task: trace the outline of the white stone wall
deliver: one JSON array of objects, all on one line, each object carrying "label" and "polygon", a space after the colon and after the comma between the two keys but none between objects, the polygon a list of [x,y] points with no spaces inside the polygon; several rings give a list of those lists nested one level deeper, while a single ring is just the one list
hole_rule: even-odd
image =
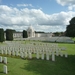
[{"label": "white stone wall", "polygon": [[13,33],[13,38],[22,38],[23,37],[23,33],[21,32],[15,32],[17,33]]},{"label": "white stone wall", "polygon": [[52,33],[37,33],[36,32],[35,37],[52,37]]}]

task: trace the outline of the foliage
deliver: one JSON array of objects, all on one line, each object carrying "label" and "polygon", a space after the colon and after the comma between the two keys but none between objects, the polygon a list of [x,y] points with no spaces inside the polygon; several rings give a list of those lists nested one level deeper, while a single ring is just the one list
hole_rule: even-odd
[{"label": "foliage", "polygon": [[11,41],[13,40],[13,30],[9,29],[7,29],[6,32],[6,40]]},{"label": "foliage", "polygon": [[0,29],[0,42],[3,42],[4,40],[4,30],[2,29]]},{"label": "foliage", "polygon": [[23,30],[23,38],[27,38],[27,36],[28,38],[27,31]]},{"label": "foliage", "polygon": [[64,32],[54,32],[53,34],[56,36],[64,36]]},{"label": "foliage", "polygon": [[67,25],[66,30],[66,36],[73,37],[75,37],[75,17],[73,17],[70,21],[69,23],[71,24]]},{"label": "foliage", "polygon": [[75,24],[75,17],[74,17],[68,22],[71,24]]},{"label": "foliage", "polygon": [[55,36],[59,36],[61,34],[59,32],[55,32],[53,33]]},{"label": "foliage", "polygon": [[35,31],[35,33],[44,33],[46,32],[40,31]]}]

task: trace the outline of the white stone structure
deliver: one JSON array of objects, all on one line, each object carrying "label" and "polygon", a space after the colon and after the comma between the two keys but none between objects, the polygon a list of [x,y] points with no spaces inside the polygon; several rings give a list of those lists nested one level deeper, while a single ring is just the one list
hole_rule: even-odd
[{"label": "white stone structure", "polygon": [[32,26],[30,26],[29,28],[28,26],[27,33],[28,37],[35,37],[35,32]]},{"label": "white stone structure", "polygon": [[[40,32],[35,33],[35,31],[33,27],[31,26],[30,25],[26,31],[27,31],[28,38],[37,37],[52,37],[54,35],[51,33],[38,33]],[[14,32],[13,35],[14,40],[16,38],[23,38],[23,32]],[[6,40],[6,33],[4,33],[4,36]]]},{"label": "white stone structure", "polygon": [[16,38],[22,38],[23,37],[22,34],[23,36],[22,32],[15,32],[14,34],[13,32],[13,37]]}]

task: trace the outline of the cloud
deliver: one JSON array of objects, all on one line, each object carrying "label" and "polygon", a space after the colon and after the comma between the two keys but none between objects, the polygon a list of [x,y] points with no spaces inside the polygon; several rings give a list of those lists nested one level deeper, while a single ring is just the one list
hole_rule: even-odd
[{"label": "cloud", "polygon": [[27,6],[32,7],[34,6],[31,4],[17,4],[18,7],[29,7]]},{"label": "cloud", "polygon": [[63,5],[61,6],[70,5],[75,5],[75,0],[56,0],[58,4]]},{"label": "cloud", "polygon": [[56,0],[58,4],[62,5],[63,6],[67,6],[68,8],[68,10],[73,11],[75,10],[75,0]]},{"label": "cloud", "polygon": [[71,10],[75,10],[75,5],[72,5],[68,6],[68,9]]},{"label": "cloud", "polygon": [[19,9],[14,7],[10,7],[5,5],[0,5],[0,28],[3,27],[4,29],[11,28],[17,30],[21,30],[19,31],[27,29],[28,26],[31,25],[33,26],[36,31],[40,30],[41,31],[47,31],[45,32],[52,31],[50,32],[59,31],[65,31],[66,24],[67,26],[69,24],[69,20],[74,16],[75,16],[75,12],[72,11],[64,12],[63,11],[59,13],[55,13],[50,15],[46,14],[40,9],[33,9],[23,8]]}]

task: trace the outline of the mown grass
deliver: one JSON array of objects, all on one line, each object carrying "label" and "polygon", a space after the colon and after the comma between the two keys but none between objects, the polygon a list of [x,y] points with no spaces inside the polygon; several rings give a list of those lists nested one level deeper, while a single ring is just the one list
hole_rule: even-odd
[{"label": "mown grass", "polygon": [[75,38],[73,38],[71,39],[75,41]]},{"label": "mown grass", "polygon": [[[6,75],[75,75],[75,44],[69,44],[63,43],[59,43],[59,46],[62,47],[66,47],[67,50],[66,51],[68,54],[68,58],[63,57],[65,56],[61,57],[59,56],[57,57],[56,55],[56,61],[54,62],[50,61],[52,60],[46,61],[48,60],[44,60],[38,59],[40,60],[34,59],[30,60],[24,59],[13,57],[8,57],[8,65],[7,63],[8,69],[8,74]],[[1,63],[0,64],[0,75],[5,75],[3,72],[3,65],[5,64]]]}]

